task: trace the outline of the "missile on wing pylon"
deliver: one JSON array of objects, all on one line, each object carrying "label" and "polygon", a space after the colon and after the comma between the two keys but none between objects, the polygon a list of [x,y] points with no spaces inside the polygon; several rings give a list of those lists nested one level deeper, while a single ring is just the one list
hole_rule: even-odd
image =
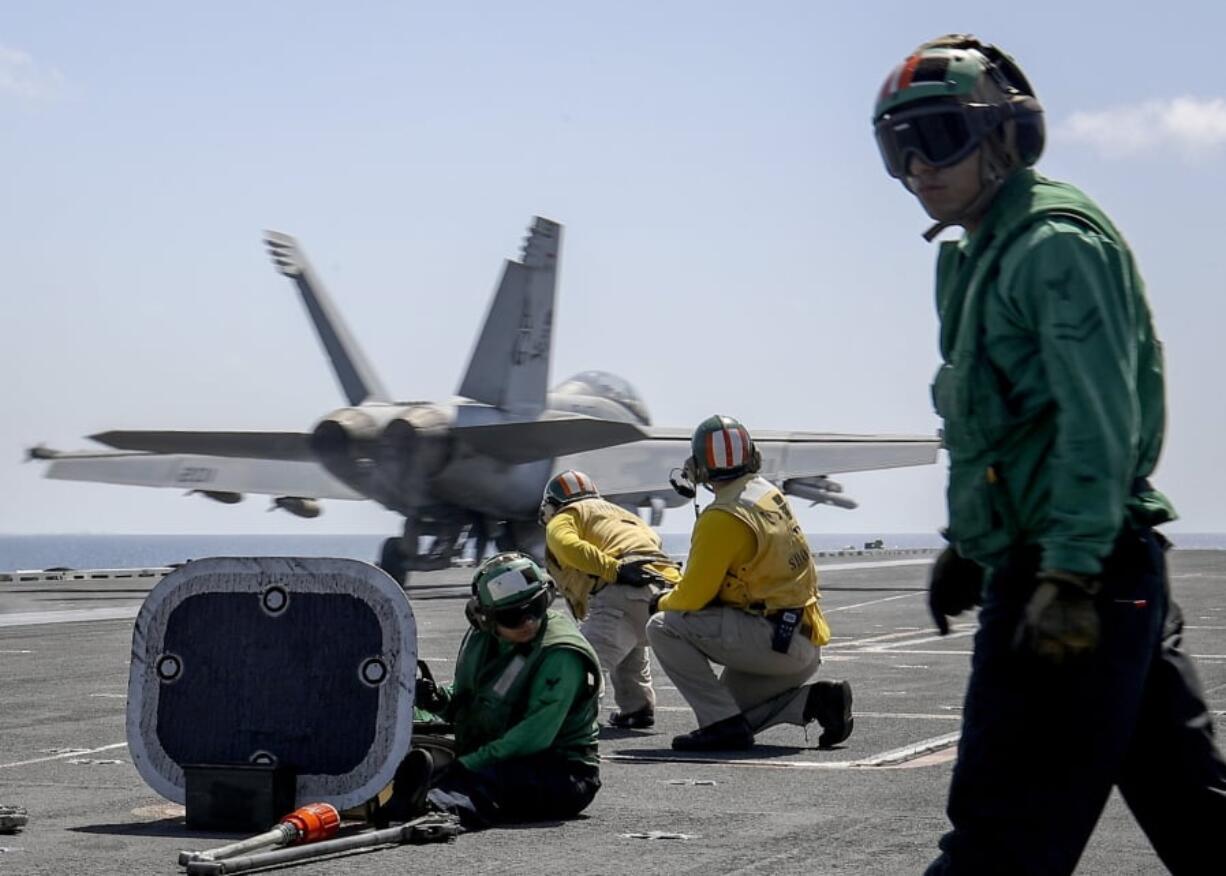
[{"label": "missile on wing pylon", "polygon": [[782,486],[784,494],[792,495],[816,504],[829,504],[849,510],[854,509],[859,506],[855,501],[842,495],[843,489],[841,485],[824,477],[815,477],[811,478],[797,478],[785,480]]},{"label": "missile on wing pylon", "polygon": [[268,510],[272,511],[278,508],[285,510],[296,516],[309,519],[317,518],[322,512],[322,508],[317,500],[309,498],[287,496],[274,498],[272,505]]}]

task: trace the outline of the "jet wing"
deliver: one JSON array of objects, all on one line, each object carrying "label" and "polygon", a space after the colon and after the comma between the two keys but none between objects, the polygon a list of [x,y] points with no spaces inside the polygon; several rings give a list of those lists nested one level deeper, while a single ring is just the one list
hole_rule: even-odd
[{"label": "jet wing", "polygon": [[[754,441],[762,456],[762,475],[777,484],[793,480],[813,479],[832,474],[928,464],[935,462],[940,443],[936,436],[866,435],[802,432],[754,432]],[[602,494],[619,495],[674,494],[669,483],[670,471],[679,470],[690,453],[690,430],[649,428],[649,440],[561,458],[556,461],[555,470],[575,468],[589,474],[600,487]]]},{"label": "jet wing", "polygon": [[357,500],[367,498],[329,475],[321,466],[312,462],[179,454],[123,453],[62,453],[42,449],[35,457],[49,461],[46,477],[56,479],[222,492],[266,494],[276,496]]},{"label": "jet wing", "polygon": [[118,450],[165,454],[182,454],[292,461],[314,461],[309,445],[309,435],[291,432],[171,431],[125,431],[117,430],[90,435],[90,439]]},{"label": "jet wing", "polygon": [[509,464],[520,464],[640,441],[648,436],[637,426],[629,422],[608,420],[580,415],[545,414],[541,419],[453,426],[452,434],[480,453]]}]

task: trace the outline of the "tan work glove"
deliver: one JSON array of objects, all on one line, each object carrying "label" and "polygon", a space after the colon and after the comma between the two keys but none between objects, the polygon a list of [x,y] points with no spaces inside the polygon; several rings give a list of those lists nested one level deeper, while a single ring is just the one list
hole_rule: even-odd
[{"label": "tan work glove", "polygon": [[1057,570],[1041,570],[1037,576],[1037,587],[1027,603],[1015,637],[1015,646],[1052,665],[1059,665],[1090,655],[1098,646],[1100,621],[1094,598],[1101,588],[1101,582],[1088,576]]}]

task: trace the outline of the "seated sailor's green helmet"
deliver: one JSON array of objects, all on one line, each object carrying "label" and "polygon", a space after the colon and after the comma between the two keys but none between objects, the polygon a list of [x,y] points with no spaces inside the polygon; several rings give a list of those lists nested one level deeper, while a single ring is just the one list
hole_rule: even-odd
[{"label": "seated sailor's green helmet", "polygon": [[472,580],[472,596],[466,607],[466,613],[474,627],[490,633],[499,625],[509,628],[517,628],[530,619],[541,620],[554,598],[555,592],[553,579],[532,557],[520,552],[504,552],[488,558],[479,566]]},{"label": "seated sailor's green helmet", "polygon": [[909,163],[914,155],[933,168],[948,167],[961,161],[982,144],[989,144],[985,173],[1001,179],[1015,168],[1033,165],[1043,150],[1045,138],[1043,110],[1022,70],[1010,56],[970,35],[953,34],[922,44],[889,74],[878,95],[872,117],[876,139],[889,174],[905,182]]},{"label": "seated sailor's green helmet", "polygon": [[755,473],[761,469],[761,457],[746,428],[736,419],[723,415],[714,415],[701,422],[693,433],[691,440],[692,455],[685,465],[685,473],[695,484],[706,484],[716,481],[735,479],[749,473]]},{"label": "seated sailor's green helmet", "polygon": [[592,479],[585,474],[575,470],[565,470],[553,476],[548,482],[544,490],[538,516],[539,522],[544,526],[562,507],[584,499],[601,497]]}]

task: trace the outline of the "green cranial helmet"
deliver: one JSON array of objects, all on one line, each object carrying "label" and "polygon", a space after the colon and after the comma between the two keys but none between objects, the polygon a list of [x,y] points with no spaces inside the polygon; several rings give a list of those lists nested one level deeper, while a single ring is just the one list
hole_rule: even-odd
[{"label": "green cranial helmet", "polygon": [[691,440],[692,455],[685,465],[686,473],[696,484],[737,478],[749,473],[756,473],[761,468],[761,457],[746,428],[734,418],[723,415],[713,415],[700,423],[693,433]]},{"label": "green cranial helmet", "polygon": [[486,559],[478,568],[472,580],[472,598],[468,606],[469,619],[481,629],[492,631],[496,625],[512,628],[521,626],[526,620],[542,618],[554,597],[553,578],[532,557],[520,552],[504,552]]},{"label": "green cranial helmet", "polygon": [[889,174],[904,181],[913,156],[933,167],[946,167],[960,162],[981,145],[986,145],[985,175],[997,182],[1015,168],[1033,165],[1042,152],[1045,139],[1043,111],[1027,78],[1010,56],[970,35],[953,34],[925,43],[891,71],[878,94],[873,114],[876,138]]}]

